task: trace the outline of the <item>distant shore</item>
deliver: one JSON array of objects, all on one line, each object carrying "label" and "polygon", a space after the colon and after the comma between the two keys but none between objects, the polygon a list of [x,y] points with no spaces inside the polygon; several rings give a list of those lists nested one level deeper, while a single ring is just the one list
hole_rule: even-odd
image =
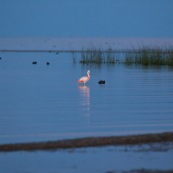
[{"label": "distant shore", "polygon": [[4,38],[0,37],[0,51],[23,51],[27,52],[32,51],[43,51],[47,52],[52,51],[50,52],[62,51],[64,52],[76,50],[82,50],[87,48],[91,49],[92,48],[97,49],[106,50],[110,49],[118,51],[121,50],[138,50],[145,47],[154,49],[155,48],[170,49],[168,50],[173,49],[173,39],[169,38],[103,38],[99,38],[95,37],[89,38],[79,38],[48,38],[44,37],[42,38],[33,37],[23,38],[19,37],[15,38]]},{"label": "distant shore", "polygon": [[[20,49],[0,49],[0,52],[20,52],[18,53],[23,52],[47,52],[58,53],[56,54],[61,53],[77,53],[88,52],[92,51],[89,49],[88,51],[87,49],[81,50],[80,49],[70,50],[66,49],[68,50],[65,49],[65,50],[56,49],[58,50],[54,49],[56,50],[50,49],[40,49],[36,50],[32,49],[22,49],[24,50]],[[142,49],[120,49],[118,50],[111,50],[114,53],[141,53]],[[172,53],[173,49],[167,49],[165,50],[160,50],[164,53],[169,53],[171,51]],[[101,52],[110,52],[110,50],[110,49],[106,50],[101,50]],[[156,51],[157,53],[157,48],[155,51],[153,48],[152,52]],[[97,52],[97,49],[96,50]]]},{"label": "distant shore", "polygon": [[167,132],[163,133],[146,134],[136,135],[119,136],[101,137],[90,137],[73,139],[61,140],[56,141],[38,142],[24,143],[10,144],[6,144],[0,145],[0,152],[22,151],[27,151],[46,150],[54,150],[67,149],[71,149],[87,147],[91,147],[110,146],[118,146],[123,145],[121,146],[130,145],[137,145],[154,143],[158,143],[169,142],[173,143],[173,132]]}]

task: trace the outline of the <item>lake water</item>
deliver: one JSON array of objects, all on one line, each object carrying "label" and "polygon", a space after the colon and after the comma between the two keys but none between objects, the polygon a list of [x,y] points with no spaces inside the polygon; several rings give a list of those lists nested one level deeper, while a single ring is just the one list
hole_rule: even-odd
[{"label": "lake water", "polygon": [[[0,172],[10,173],[14,172],[19,173],[27,172],[28,173],[51,173],[55,172],[68,173],[72,172],[79,173],[109,173],[128,173],[124,171],[139,170],[145,169],[150,171],[155,170],[164,171],[173,170],[172,157],[173,159],[173,145],[160,146],[154,145],[151,147],[147,145],[142,146],[126,147],[111,147],[91,148],[87,148],[71,150],[59,151],[46,152],[42,151],[36,152],[20,152],[0,153]],[[163,148],[163,150],[157,149],[158,148]],[[149,148],[155,148],[153,150]]]},{"label": "lake water", "polygon": [[[31,53],[0,52],[0,71],[0,144],[5,143],[27,142],[36,141],[42,141],[91,136],[103,136],[132,134],[151,133],[156,132],[173,131],[173,68],[169,68],[165,66],[160,67],[128,66],[122,64],[94,66],[95,65],[83,65],[79,63],[74,63],[71,53]],[[86,75],[88,68],[91,72],[91,79],[85,87],[77,84],[77,80],[82,76]],[[97,84],[99,80],[105,80],[107,84],[103,85]],[[36,65],[31,64],[33,61],[37,61]],[[50,61],[50,65],[45,64]]]}]

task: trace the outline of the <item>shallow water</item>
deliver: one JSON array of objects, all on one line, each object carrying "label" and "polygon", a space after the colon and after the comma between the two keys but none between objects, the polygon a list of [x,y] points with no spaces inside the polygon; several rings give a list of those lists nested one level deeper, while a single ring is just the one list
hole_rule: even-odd
[{"label": "shallow water", "polygon": [[173,145],[166,144],[161,146],[153,145],[154,146],[147,145],[128,147],[130,146],[122,147],[110,147],[90,148],[86,148],[71,150],[67,150],[47,152],[40,151],[38,152],[20,152],[0,153],[0,166],[0,172],[4,172],[8,173],[13,172],[21,173],[25,172],[30,173],[48,173],[57,172],[66,173],[70,172],[81,173],[81,172],[86,173],[113,173],[117,172],[120,173],[124,173],[124,171],[139,170],[143,169],[150,170],[173,170],[172,157],[173,159]]},{"label": "shallow water", "polygon": [[[94,66],[82,65],[78,63],[73,63],[72,55],[64,53],[60,54],[52,53],[4,53],[0,52],[0,57],[3,57],[0,61],[0,143],[28,142],[33,141],[43,141],[59,139],[92,136],[120,135],[145,133],[169,131],[173,131],[173,69],[166,67],[154,67],[132,66],[126,66],[122,64]],[[87,69],[91,69],[91,79],[85,87],[78,85],[77,79],[86,74]],[[96,83],[100,80],[106,80],[106,85],[100,85]],[[36,65],[31,64],[34,61],[38,61]],[[51,62],[49,66],[46,65],[47,62]]]}]

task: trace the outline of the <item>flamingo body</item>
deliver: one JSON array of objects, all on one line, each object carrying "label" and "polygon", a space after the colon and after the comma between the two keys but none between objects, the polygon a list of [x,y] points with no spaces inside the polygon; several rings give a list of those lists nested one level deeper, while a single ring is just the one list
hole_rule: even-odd
[{"label": "flamingo body", "polygon": [[82,77],[77,81],[80,83],[84,83],[82,84],[86,85],[84,84],[90,80],[90,70],[87,71],[87,76]]}]

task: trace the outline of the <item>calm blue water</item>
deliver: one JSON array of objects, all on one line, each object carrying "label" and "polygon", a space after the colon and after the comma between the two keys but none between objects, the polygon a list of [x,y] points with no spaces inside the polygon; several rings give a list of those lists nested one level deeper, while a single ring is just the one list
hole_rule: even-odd
[{"label": "calm blue water", "polygon": [[[49,173],[56,172],[67,173],[71,172],[80,173],[101,173],[114,172],[123,173],[126,171],[146,169],[149,170],[172,170],[173,168],[172,160],[173,156],[173,149],[171,144],[171,148],[168,146],[166,146],[166,150],[162,151],[147,151],[148,146],[122,147],[108,147],[92,148],[88,148],[72,150],[59,151],[49,152],[20,152],[0,153],[0,172],[10,173],[14,172],[19,173],[27,172],[28,173]],[[161,147],[156,145],[155,148],[160,148]]]},{"label": "calm blue water", "polygon": [[[3,57],[0,61],[0,143],[6,143],[53,140],[58,139],[92,136],[119,135],[169,131],[173,131],[173,69],[165,67],[156,67],[126,66],[122,64],[95,66],[84,66],[78,63],[73,63],[72,55],[63,53],[58,54],[52,53],[4,53],[0,52],[0,57]],[[91,79],[85,87],[78,85],[77,81],[80,77],[86,75],[87,69],[91,69]],[[96,83],[100,80],[106,80],[106,85],[100,85]],[[37,65],[33,65],[31,61],[38,61]],[[46,65],[47,61],[51,64],[48,66]]]}]

